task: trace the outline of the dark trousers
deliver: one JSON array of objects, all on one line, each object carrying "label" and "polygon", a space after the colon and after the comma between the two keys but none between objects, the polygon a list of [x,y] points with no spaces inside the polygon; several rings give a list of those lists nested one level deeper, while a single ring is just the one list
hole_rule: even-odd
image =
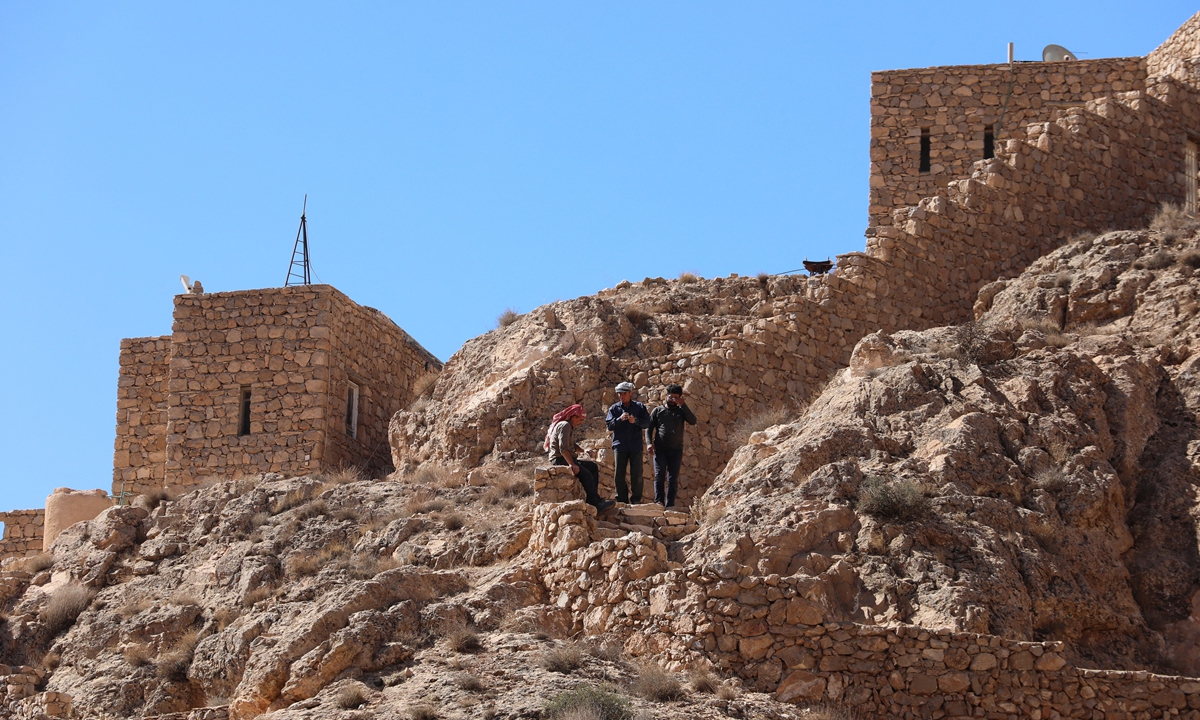
[{"label": "dark trousers", "polygon": [[[575,460],[578,467],[577,479],[584,488],[587,503],[597,507],[603,501],[598,493],[598,467],[595,462],[584,460]],[[569,464],[560,456],[555,460],[554,465],[565,466]]]},{"label": "dark trousers", "polygon": [[[615,479],[617,501],[624,503],[637,503],[641,501],[643,486],[643,451],[615,451]],[[629,467],[629,486],[626,485],[626,467],[627,463]]]},{"label": "dark trousers", "polygon": [[654,484],[655,502],[668,507],[674,507],[678,486],[679,475],[683,454],[683,449],[662,448],[656,446],[654,450]]}]

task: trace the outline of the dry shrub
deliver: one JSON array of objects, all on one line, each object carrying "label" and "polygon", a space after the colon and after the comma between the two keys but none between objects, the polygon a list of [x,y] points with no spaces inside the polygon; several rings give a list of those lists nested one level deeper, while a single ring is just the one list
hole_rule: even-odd
[{"label": "dry shrub", "polygon": [[724,517],[728,512],[728,503],[712,499],[705,495],[692,504],[690,509],[690,513],[698,525],[707,525],[715,523]]},{"label": "dry shrub", "polygon": [[135,643],[126,647],[122,652],[123,657],[126,663],[134,668],[138,668],[143,667],[151,663],[153,656],[153,650],[147,645],[143,643]]},{"label": "dry shrub", "polygon": [[738,698],[740,694],[738,688],[732,684],[726,683],[721,685],[717,688],[716,695],[719,699],[726,701],[730,701]]},{"label": "dry shrub", "polygon": [[258,603],[275,595],[277,589],[274,585],[264,584],[246,593],[242,603],[244,608],[251,608]]},{"label": "dry shrub", "polygon": [[1176,260],[1175,254],[1165,250],[1161,250],[1144,259],[1144,264],[1147,269],[1154,270],[1162,270],[1175,264]]},{"label": "dry shrub", "polygon": [[630,687],[631,692],[645,699],[660,702],[664,702],[678,699],[683,696],[683,688],[676,678],[655,664],[646,664],[639,667],[638,673]]},{"label": "dry shrub", "polygon": [[789,414],[788,407],[778,407],[758,411],[736,423],[731,430],[729,437],[729,443],[739,447],[746,444],[752,434],[783,423],[787,421]]},{"label": "dry shrub", "polygon": [[359,555],[347,560],[346,566],[351,575],[358,579],[370,579],[382,572],[401,566],[401,562],[390,555],[382,557],[370,555]]},{"label": "dry shrub", "polygon": [[194,594],[184,591],[177,591],[166,600],[167,604],[179,606],[200,606],[201,602]]},{"label": "dry shrub", "polygon": [[424,463],[418,469],[406,478],[409,483],[422,486],[442,488],[446,487],[453,482],[454,474],[451,470],[435,463]]},{"label": "dry shrub", "polygon": [[336,470],[324,476],[326,487],[341,485],[369,480],[367,473],[360,467],[353,465],[342,465]]},{"label": "dry shrub", "polygon": [[35,574],[50,568],[54,565],[54,560],[52,554],[45,552],[36,555],[24,558],[18,562],[17,567],[23,571]]},{"label": "dry shrub", "polygon": [[461,690],[472,692],[478,692],[484,690],[484,684],[480,678],[476,675],[471,673],[463,673],[456,677],[455,682]]},{"label": "dry shrub", "polygon": [[240,617],[242,611],[240,608],[232,607],[223,607],[214,611],[213,620],[217,627],[218,631],[223,630]]},{"label": "dry shrub", "polygon": [[532,495],[533,491],[533,484],[528,478],[516,473],[505,473],[497,478],[481,498],[485,504],[494,505],[501,503],[505,498],[517,498]]},{"label": "dry shrub", "polygon": [[711,694],[715,693],[721,684],[720,678],[707,669],[701,668],[693,668],[690,672],[688,678],[687,686],[692,692]]},{"label": "dry shrub", "polygon": [[136,497],[132,504],[135,506],[141,507],[151,512],[164,502],[172,500],[170,492],[164,488],[156,488]]},{"label": "dry shrub", "polygon": [[1046,318],[1023,318],[1018,322],[1023,330],[1037,332],[1043,335],[1048,345],[1059,348],[1065,347],[1071,343],[1071,339],[1064,334],[1057,324]]},{"label": "dry shrub", "polygon": [[357,510],[347,507],[343,507],[333,512],[331,516],[334,520],[341,521],[350,521],[362,525],[360,514]]},{"label": "dry shrub", "polygon": [[473,653],[482,649],[482,644],[477,632],[469,627],[462,626],[458,626],[449,630],[446,634],[447,643],[450,648],[456,652],[461,653]]},{"label": "dry shrub", "polygon": [[919,519],[929,512],[931,505],[917,484],[911,481],[903,480],[891,483],[882,478],[873,477],[868,480],[860,487],[857,512],[886,520],[910,521]]},{"label": "dry shrub", "polygon": [[411,388],[414,398],[427,398],[432,396],[438,377],[438,373],[433,372],[429,372],[417,378],[412,384]]},{"label": "dry shrub", "polygon": [[584,653],[578,646],[572,643],[565,643],[551,648],[544,653],[540,660],[540,665],[547,670],[564,674],[570,674],[583,663]]},{"label": "dry shrub", "polygon": [[1200,227],[1200,223],[1181,206],[1173,203],[1163,203],[1150,222],[1150,229],[1162,232],[1166,235],[1177,237],[1190,234]]},{"label": "dry shrub", "polygon": [[286,562],[287,573],[294,577],[302,577],[316,574],[326,565],[345,554],[350,549],[346,544],[338,542],[326,546],[316,553],[304,552],[294,553]]},{"label": "dry shrub", "polygon": [[370,693],[366,686],[358,682],[353,682],[342,687],[338,692],[336,696],[336,703],[339,708],[344,709],[356,709],[368,703],[370,698]]},{"label": "dry shrub", "polygon": [[592,656],[608,662],[617,662],[623,660],[624,654],[623,645],[618,641],[611,640],[609,641],[601,641],[588,644],[587,649],[588,653]]},{"label": "dry shrub", "polygon": [[520,319],[521,314],[512,308],[506,308],[497,318],[497,327],[500,328],[508,327]]},{"label": "dry shrub", "polygon": [[149,600],[144,598],[134,601],[130,601],[121,606],[117,611],[119,616],[124,619],[128,619],[139,614],[152,607],[153,603]]},{"label": "dry shrub", "polygon": [[807,708],[806,720],[856,720],[856,715],[851,711],[843,707],[824,704],[818,704]]},{"label": "dry shrub", "polygon": [[456,531],[465,526],[465,518],[460,513],[452,512],[444,515],[439,518],[445,529],[449,531]]},{"label": "dry shrub", "polygon": [[288,491],[283,495],[272,500],[269,506],[270,514],[277,515],[307,503],[315,497],[321,491],[321,486],[312,484]]},{"label": "dry shrub", "polygon": [[404,515],[409,516],[428,513],[439,512],[445,509],[450,503],[437,497],[437,495],[427,489],[422,489],[417,491],[411,499],[404,505]]},{"label": "dry shrub", "polygon": [[693,272],[686,272],[681,273],[678,279],[680,283],[688,284],[695,283],[699,281],[699,279]]},{"label": "dry shrub", "polygon": [[1192,250],[1194,251],[1188,251],[1179,256],[1179,262],[1180,264],[1194,270],[1200,269],[1200,252]]},{"label": "dry shrub", "polygon": [[329,509],[327,503],[323,500],[315,500],[303,505],[295,515],[296,519],[302,521],[329,514]]},{"label": "dry shrub", "polygon": [[1033,477],[1033,483],[1034,487],[1045,490],[1049,492],[1057,492],[1063,490],[1067,485],[1067,480],[1066,476],[1060,468],[1049,468],[1037,472]]},{"label": "dry shrub", "polygon": [[632,716],[628,700],[608,690],[590,686],[581,686],[557,695],[545,705],[543,715],[549,720],[629,720]]},{"label": "dry shrub", "polygon": [[422,704],[409,708],[408,712],[411,720],[435,720],[439,717],[437,711],[432,707],[426,704]]},{"label": "dry shrub", "polygon": [[1093,240],[1094,241],[1097,236],[1096,232],[1084,231],[1071,236],[1067,241],[1068,244],[1087,244],[1089,247]]},{"label": "dry shrub", "polygon": [[636,304],[630,304],[625,307],[623,312],[628,321],[636,328],[642,330],[647,330],[649,321],[653,318],[654,315],[641,306]]},{"label": "dry shrub", "polygon": [[160,655],[156,663],[156,674],[161,679],[173,682],[181,682],[185,681],[192,662],[195,647],[200,638],[198,631],[190,631],[182,636],[167,650]]},{"label": "dry shrub", "polygon": [[768,289],[771,275],[765,272],[761,272],[756,275],[756,279],[761,289],[766,290]]},{"label": "dry shrub", "polygon": [[94,591],[77,583],[70,583],[55,590],[44,607],[38,615],[47,629],[50,637],[55,637],[74,623],[79,616],[90,604],[94,596]]},{"label": "dry shrub", "polygon": [[1054,283],[1057,288],[1069,289],[1074,279],[1074,273],[1067,271],[1063,271],[1056,274]]}]

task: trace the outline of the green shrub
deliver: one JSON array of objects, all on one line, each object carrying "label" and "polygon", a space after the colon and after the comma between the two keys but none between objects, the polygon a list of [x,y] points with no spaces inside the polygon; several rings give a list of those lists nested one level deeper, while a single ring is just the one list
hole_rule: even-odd
[{"label": "green shrub", "polygon": [[865,482],[860,489],[857,509],[860,513],[887,520],[911,521],[923,517],[930,510],[930,504],[918,485],[910,481],[901,481],[890,483],[881,478],[872,478]]},{"label": "green shrub", "polygon": [[590,686],[582,686],[557,695],[544,707],[544,715],[550,720],[563,720],[571,716],[583,717],[586,712],[599,720],[627,720],[632,717],[628,700],[610,691]]}]

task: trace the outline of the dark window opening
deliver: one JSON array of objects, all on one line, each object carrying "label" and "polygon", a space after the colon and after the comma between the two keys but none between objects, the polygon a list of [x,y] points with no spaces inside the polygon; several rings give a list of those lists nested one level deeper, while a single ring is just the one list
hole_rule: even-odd
[{"label": "dark window opening", "polygon": [[346,433],[353,438],[357,437],[358,402],[359,398],[359,386],[351,381],[348,389],[346,413],[345,421]]},{"label": "dark window opening", "polygon": [[988,126],[985,130],[984,134],[983,151],[983,159],[990,159],[995,157],[994,144],[994,126]]},{"label": "dark window opening", "polygon": [[250,434],[250,412],[251,390],[250,386],[242,386],[240,392],[239,418],[238,435],[245,436]]},{"label": "dark window opening", "polygon": [[930,172],[931,166],[931,151],[930,130],[924,127],[921,132],[920,143],[920,151],[919,172],[925,173]]}]

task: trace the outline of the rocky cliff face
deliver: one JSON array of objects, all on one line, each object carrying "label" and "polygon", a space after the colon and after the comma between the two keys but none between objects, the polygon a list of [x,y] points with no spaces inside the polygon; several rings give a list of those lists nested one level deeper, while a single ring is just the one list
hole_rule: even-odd
[{"label": "rocky cliff face", "polygon": [[1195,372],[1200,356],[1195,243],[1148,231],[1083,238],[1039,260],[1019,278],[983,288],[972,325],[865,337],[855,349],[851,363],[797,421],[757,434],[735,455],[703,500],[711,522],[690,539],[684,555],[690,560],[719,556],[753,566],[761,573],[817,575],[836,565],[852,577],[842,594],[842,610],[861,623],[901,622],[1027,639],[1065,641],[1073,662],[1092,667],[1146,668],[1200,675],[1196,640],[1198,591],[1196,468],[1200,455],[1195,415],[1200,399]]}]

